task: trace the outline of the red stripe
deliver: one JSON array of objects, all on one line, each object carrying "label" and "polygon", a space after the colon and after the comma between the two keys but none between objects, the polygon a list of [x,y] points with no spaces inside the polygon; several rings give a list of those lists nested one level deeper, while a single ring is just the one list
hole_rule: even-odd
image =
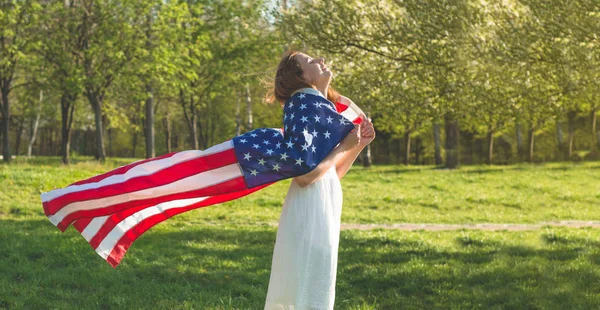
[{"label": "red stripe", "polygon": [[134,241],[146,231],[155,225],[176,215],[187,211],[232,200],[249,194],[272,184],[276,182],[268,183],[253,188],[231,193],[211,197],[205,200],[186,207],[165,210],[163,213],[157,214],[146,219],[125,233],[112,250],[106,260],[115,268],[120,262],[128,249]]},{"label": "red stripe", "polygon": [[172,152],[161,156],[138,161],[115,169],[105,173],[83,180],[71,184],[68,186],[75,185],[79,185],[84,184],[101,181],[102,180],[113,175],[121,174],[125,173],[136,166],[144,163],[161,159],[171,157],[178,152]]},{"label": "red stripe", "polygon": [[83,218],[74,222],[73,225],[77,230],[81,233],[93,219],[94,218]]},{"label": "red stripe", "polygon": [[82,218],[103,216],[108,215],[112,216],[108,219],[115,217],[123,219],[123,211],[130,212],[129,210],[134,211],[128,215],[135,212],[158,204],[163,202],[181,199],[193,198],[211,196],[243,190],[247,188],[243,176],[242,176],[217,184],[200,189],[172,194],[158,197],[154,197],[147,199],[130,201],[104,208],[91,210],[77,211],[66,216],[57,226],[60,230],[64,231],[72,221]]},{"label": "red stripe", "polygon": [[234,148],[221,152],[208,155],[176,164],[172,166],[162,169],[152,174],[132,178],[122,183],[118,183],[76,192],[68,193],[44,203],[45,212],[51,216],[67,205],[74,202],[78,202],[95,199],[99,199],[165,185],[190,176],[231,164],[237,162]]},{"label": "red stripe", "polygon": [[335,102],[335,106],[338,113],[341,113],[346,110],[349,106],[344,104],[340,102]]}]

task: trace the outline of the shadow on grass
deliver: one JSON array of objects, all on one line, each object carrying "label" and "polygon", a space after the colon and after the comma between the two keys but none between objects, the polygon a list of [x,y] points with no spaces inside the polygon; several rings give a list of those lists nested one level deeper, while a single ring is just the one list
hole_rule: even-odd
[{"label": "shadow on grass", "polygon": [[[175,228],[169,225],[160,230],[148,232],[132,245],[120,266],[114,269],[101,259],[73,228],[62,234],[46,220],[15,221],[0,219],[0,247],[4,255],[0,256],[0,308],[85,308],[98,309],[121,308],[126,309],[143,307],[178,309],[262,309],[267,290],[276,232],[274,228],[222,226]],[[357,305],[369,305],[377,309],[472,308],[595,308],[599,307],[600,275],[595,271],[600,265],[600,255],[591,249],[599,245],[584,239],[539,232],[544,243],[541,248],[513,245],[456,234],[454,247],[435,247],[436,232],[422,232],[433,242],[429,244],[418,240],[382,237],[380,232],[370,232],[367,237],[352,231],[341,231],[336,293],[336,309],[356,309]],[[518,239],[519,233],[506,233]]]}]

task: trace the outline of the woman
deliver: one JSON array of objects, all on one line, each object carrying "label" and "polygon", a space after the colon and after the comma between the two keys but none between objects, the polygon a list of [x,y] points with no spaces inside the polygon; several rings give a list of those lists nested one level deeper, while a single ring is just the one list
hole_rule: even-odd
[{"label": "woman", "polygon": [[[335,294],[335,288],[342,202],[342,190],[340,181],[349,169],[362,149],[374,139],[375,133],[371,121],[362,115],[363,122],[355,127],[353,131],[310,172],[293,178],[283,205],[278,227],[266,300],[265,309],[284,309],[288,310],[315,309],[333,309]],[[289,51],[283,57],[277,70],[273,92],[268,101],[278,100],[284,106],[294,93],[301,92],[319,95],[332,102],[339,100],[339,94],[329,86],[333,74],[324,63],[324,58],[314,58],[297,51]]]}]

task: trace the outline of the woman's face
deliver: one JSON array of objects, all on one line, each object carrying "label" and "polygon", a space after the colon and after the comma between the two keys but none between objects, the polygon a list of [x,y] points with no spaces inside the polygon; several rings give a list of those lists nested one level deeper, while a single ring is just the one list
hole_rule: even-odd
[{"label": "woman's face", "polygon": [[302,53],[298,53],[295,57],[299,63],[303,72],[303,78],[308,82],[316,86],[323,85],[328,85],[331,80],[333,74],[327,67],[324,63],[324,58],[313,58],[310,56]]}]

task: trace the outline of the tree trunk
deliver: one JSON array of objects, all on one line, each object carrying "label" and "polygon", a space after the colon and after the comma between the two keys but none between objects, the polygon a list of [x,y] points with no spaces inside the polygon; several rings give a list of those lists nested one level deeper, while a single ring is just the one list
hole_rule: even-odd
[{"label": "tree trunk", "polygon": [[529,133],[529,162],[531,163],[533,162],[534,146],[534,137],[535,139],[534,132],[535,131],[533,127],[534,126],[530,126]]},{"label": "tree trunk", "polygon": [[591,148],[597,152],[600,150],[600,131],[597,131],[597,108],[592,109],[592,136],[593,140],[592,142],[593,148]]},{"label": "tree trunk", "polygon": [[61,96],[61,152],[62,160],[63,164],[69,164],[70,158],[70,152],[71,130],[75,105],[76,96],[66,93]]},{"label": "tree trunk", "polygon": [[250,91],[249,84],[246,84],[246,95],[247,109],[248,123],[247,121],[248,128],[247,126],[247,131],[249,131],[253,128],[252,109],[252,105]]},{"label": "tree trunk", "polygon": [[31,135],[30,140],[28,145],[28,149],[27,156],[31,157],[32,153],[32,149],[33,145],[35,142],[36,135],[39,124],[40,114],[41,116],[41,110],[43,98],[43,90],[40,90],[40,94],[37,109],[36,118],[34,123],[32,120],[32,126],[30,126],[30,131]]},{"label": "tree trunk", "polygon": [[445,121],[446,143],[445,145],[446,149],[446,167],[451,169],[460,168],[459,147],[459,138],[458,121],[448,114],[444,116]]},{"label": "tree trunk", "polygon": [[165,141],[167,150],[167,154],[172,152],[172,143],[171,145],[172,134],[171,127],[170,114],[167,108],[166,116],[163,119],[163,125],[165,132]]},{"label": "tree trunk", "polygon": [[147,83],[146,88],[149,96],[146,100],[145,107],[145,132],[146,154],[146,158],[151,158],[155,157],[155,144],[154,121],[154,109],[153,90],[151,85]]},{"label": "tree trunk", "polygon": [[563,122],[559,120],[556,124],[557,133],[556,131],[557,137],[558,159],[560,160],[564,160],[565,149],[564,146],[563,127]]},{"label": "tree trunk", "polygon": [[494,138],[494,134],[493,130],[489,130],[488,133],[488,158],[487,163],[488,165],[492,165],[493,163],[493,148]]},{"label": "tree trunk", "polygon": [[136,131],[134,131],[132,142],[132,158],[136,158],[136,152],[138,136],[138,132]]},{"label": "tree trunk", "polygon": [[405,156],[404,157],[404,165],[409,165],[411,140],[411,130],[410,128],[406,128],[404,136],[405,147],[404,152]]},{"label": "tree trunk", "polygon": [[566,158],[570,159],[572,158],[573,152],[574,134],[575,128],[575,124],[577,113],[576,111],[570,111],[567,113],[568,121],[568,157]]},{"label": "tree trunk", "polygon": [[239,96],[237,96],[236,105],[236,136],[239,136],[241,132],[241,116],[240,112],[241,106],[241,95]]},{"label": "tree trunk", "polygon": [[443,161],[442,160],[441,151],[440,130],[440,124],[436,122],[433,126],[434,132],[434,140],[435,160],[435,165],[442,165]]},{"label": "tree trunk", "polygon": [[198,143],[197,126],[197,111],[195,106],[194,101],[193,95],[190,96],[189,103],[189,113],[188,110],[188,103],[182,90],[180,90],[180,103],[183,109],[184,115],[188,129],[190,133],[190,139],[192,140],[192,144],[194,149],[198,149],[199,147]]},{"label": "tree trunk", "polygon": [[415,165],[419,165],[420,163],[420,159],[422,151],[422,140],[421,136],[417,136],[416,140],[415,141]]},{"label": "tree trunk", "polygon": [[2,134],[3,138],[2,143],[3,150],[2,154],[3,156],[3,160],[8,163],[11,159],[11,155],[9,145],[9,134],[10,112],[10,108],[8,96],[8,87],[3,87],[2,91],[0,89],[2,102],[0,106],[0,110],[3,117],[2,128]]},{"label": "tree trunk", "polygon": [[94,112],[95,124],[95,129],[96,135],[95,133],[96,143],[96,150],[95,159],[101,161],[99,162],[104,162],[106,158],[104,146],[103,136],[102,113],[102,109],[100,97],[99,99],[96,93],[88,92],[86,94]]},{"label": "tree trunk", "polygon": [[517,161],[521,160],[524,148],[523,139],[522,127],[521,123],[517,120],[515,123],[515,127],[517,144]]},{"label": "tree trunk", "polygon": [[19,156],[19,153],[21,141],[23,131],[24,131],[25,116],[24,114],[20,117],[19,121],[19,125],[17,131],[16,142],[15,151],[15,155]]}]

